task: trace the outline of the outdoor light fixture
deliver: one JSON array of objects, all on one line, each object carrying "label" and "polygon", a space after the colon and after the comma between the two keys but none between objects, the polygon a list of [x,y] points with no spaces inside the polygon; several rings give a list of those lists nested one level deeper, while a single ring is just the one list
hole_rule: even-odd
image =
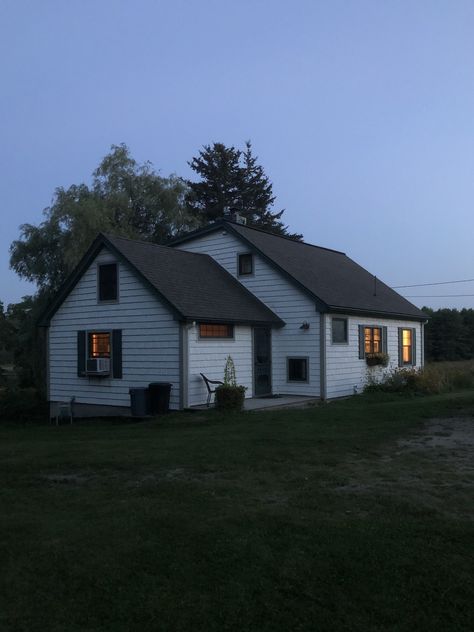
[{"label": "outdoor light fixture", "polygon": [[300,327],[300,329],[304,330],[308,330],[310,328],[310,324],[306,321],[304,321]]}]

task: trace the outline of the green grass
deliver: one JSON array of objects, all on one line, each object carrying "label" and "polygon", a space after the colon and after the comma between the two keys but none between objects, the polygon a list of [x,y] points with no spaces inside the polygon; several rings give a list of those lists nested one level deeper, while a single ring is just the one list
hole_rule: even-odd
[{"label": "green grass", "polygon": [[[424,448],[423,426],[432,417],[464,417],[469,425],[474,415],[474,392],[426,397],[366,396],[308,409],[245,414],[222,418],[217,413],[177,414],[145,423],[83,422],[73,426],[0,425],[0,631],[124,631],[331,631],[470,631],[474,630],[473,545],[474,540],[473,473],[462,449]],[[399,441],[417,440],[405,448]]]}]

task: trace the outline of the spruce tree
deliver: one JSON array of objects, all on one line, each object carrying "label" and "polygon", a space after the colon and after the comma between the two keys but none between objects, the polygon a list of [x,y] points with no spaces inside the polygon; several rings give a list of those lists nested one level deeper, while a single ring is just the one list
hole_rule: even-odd
[{"label": "spruce tree", "polygon": [[190,212],[202,225],[224,218],[230,219],[235,213],[246,218],[248,225],[262,228],[271,232],[300,240],[302,235],[289,233],[288,228],[281,219],[284,211],[272,212],[275,199],[272,188],[272,184],[252,150],[251,142],[247,140],[244,152],[234,147],[227,147],[222,143],[207,144],[188,164],[201,179],[197,182],[187,181],[188,190],[187,205]]}]

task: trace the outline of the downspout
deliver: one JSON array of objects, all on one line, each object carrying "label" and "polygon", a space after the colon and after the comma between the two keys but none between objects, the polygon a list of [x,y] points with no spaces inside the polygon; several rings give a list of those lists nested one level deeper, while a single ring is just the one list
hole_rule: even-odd
[{"label": "downspout", "polygon": [[188,370],[189,363],[188,362],[188,325],[185,323],[180,323],[179,343],[180,349],[180,397],[179,408],[184,409],[188,407],[188,383],[189,379]]},{"label": "downspout", "polygon": [[320,397],[322,400],[326,400],[327,396],[326,364],[326,314],[321,312],[319,313],[320,319]]},{"label": "downspout", "polygon": [[425,334],[424,330],[425,326],[428,322],[429,321],[423,321],[425,322],[421,322],[421,367],[422,369],[425,365]]}]

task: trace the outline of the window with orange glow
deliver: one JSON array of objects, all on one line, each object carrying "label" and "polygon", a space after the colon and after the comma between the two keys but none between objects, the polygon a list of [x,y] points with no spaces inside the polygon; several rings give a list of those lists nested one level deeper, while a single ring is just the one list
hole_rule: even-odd
[{"label": "window with orange glow", "polygon": [[222,324],[204,323],[199,324],[199,334],[201,338],[233,338],[234,330],[233,325]]},{"label": "window with orange glow", "polygon": [[89,351],[89,358],[110,358],[111,353],[111,349],[110,332],[89,332],[89,343],[88,347]]},{"label": "window with orange glow", "polygon": [[364,327],[365,353],[378,353],[382,352],[382,331],[380,327]]},{"label": "window with orange glow", "polygon": [[411,329],[402,329],[402,358],[403,364],[412,364],[413,354],[413,338]]}]

